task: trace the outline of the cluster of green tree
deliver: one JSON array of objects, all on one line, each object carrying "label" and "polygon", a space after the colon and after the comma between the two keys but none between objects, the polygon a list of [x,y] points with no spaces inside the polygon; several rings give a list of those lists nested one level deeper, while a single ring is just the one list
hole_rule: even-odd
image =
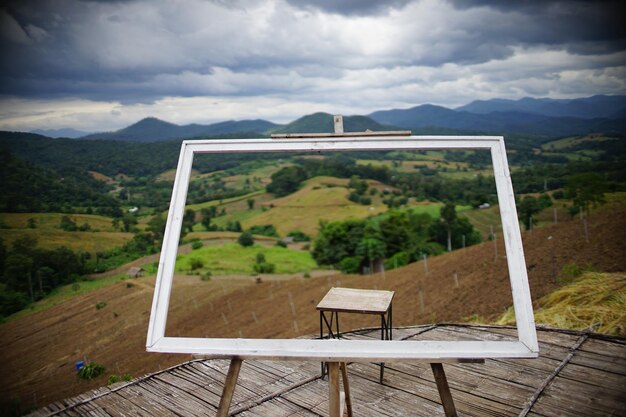
[{"label": "cluster of green tree", "polygon": [[141,257],[157,253],[160,249],[160,244],[157,239],[158,235],[149,231],[148,233],[138,232],[133,237],[133,238],[121,247],[106,251],[96,253],[94,257],[89,257],[85,265],[85,273],[97,273],[106,271],[132,261]]},{"label": "cluster of green tree", "polygon": [[249,188],[244,187],[239,189],[227,187],[225,183],[218,179],[212,180],[214,181],[204,180],[191,182],[188,189],[187,202],[190,204],[194,204],[208,201],[225,199],[240,196],[249,193]]},{"label": "cluster of green tree", "polygon": [[56,287],[76,281],[85,270],[86,264],[90,257],[87,252],[76,253],[65,247],[60,247],[53,250],[47,250],[39,248],[35,239],[30,237],[23,237],[14,241],[11,247],[7,248],[0,238],[0,316],[6,316],[22,309],[32,302],[42,298]]},{"label": "cluster of green tree", "polygon": [[[168,170],[176,168],[182,140],[177,140],[149,143],[137,143],[107,140],[60,139],[52,139],[37,135],[15,132],[0,132],[0,148],[10,151],[13,155],[42,167],[54,170],[63,175],[69,172],[81,172],[96,171],[111,177],[123,174],[133,177],[154,177]],[[227,153],[223,154],[206,154],[194,156],[194,168],[203,173],[236,168],[244,162],[279,159],[282,154],[270,153]],[[214,139],[233,137],[241,138],[247,135],[216,135]]]},{"label": "cluster of green tree", "polygon": [[470,179],[453,179],[445,178],[437,174],[427,176],[417,172],[403,172],[393,171],[385,166],[359,165],[352,159],[345,156],[336,156],[320,160],[308,159],[298,160],[303,165],[296,165],[284,168],[273,174],[271,178],[272,182],[267,187],[267,191],[279,196],[287,195],[297,190],[303,181],[312,177],[321,175],[345,178],[356,178],[348,186],[354,190],[349,196],[350,200],[363,204],[369,204],[366,194],[367,184],[359,183],[360,178],[375,179],[388,184],[398,189],[393,196],[385,198],[385,203],[390,207],[398,207],[405,204],[409,197],[414,197],[419,200],[452,201],[458,204],[468,204],[474,206],[487,202],[495,202],[495,184],[491,176],[478,175]]},{"label": "cluster of green tree", "polygon": [[270,225],[256,225],[249,228],[248,232],[254,235],[260,235],[272,237],[279,237],[278,233],[274,225],[268,224]]},{"label": "cluster of green tree", "polygon": [[418,260],[424,254],[434,255],[443,252],[446,247],[450,250],[479,243],[481,239],[480,235],[466,218],[461,218],[456,215],[455,206],[449,203],[442,207],[440,219],[434,219],[426,213],[418,214],[411,210],[392,210],[379,218],[333,222],[321,222],[320,231],[314,242],[312,254],[319,265],[332,265],[348,273],[360,272],[364,266],[369,266],[372,271],[374,262],[383,259],[388,259],[384,266],[388,269]]},{"label": "cluster of green tree", "polygon": [[117,200],[107,194],[109,187],[105,184],[94,179],[89,175],[80,175],[75,172],[67,176],[63,176],[52,170],[36,167],[29,163],[16,158],[5,151],[0,150],[0,182],[2,186],[2,193],[0,193],[0,212],[64,212],[69,213],[77,211],[107,215],[120,214],[119,204]]},{"label": "cluster of green tree", "polygon": [[512,180],[515,191],[520,194],[531,193],[560,189],[566,186],[570,178],[582,174],[590,174],[594,173],[602,176],[605,189],[606,192],[614,192],[626,190],[626,166],[623,161],[573,161],[566,164],[546,164],[536,165],[512,172]]}]

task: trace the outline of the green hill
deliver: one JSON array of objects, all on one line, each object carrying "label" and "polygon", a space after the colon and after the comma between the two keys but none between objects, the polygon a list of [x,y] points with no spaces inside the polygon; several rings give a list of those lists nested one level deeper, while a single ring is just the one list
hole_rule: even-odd
[{"label": "green hill", "polygon": [[[333,115],[326,113],[320,112],[304,116],[286,125],[270,129],[267,133],[330,133],[334,132]],[[344,131],[349,132],[362,132],[368,130],[376,131],[393,130],[397,130],[397,128],[379,123],[366,116],[343,116]]]}]

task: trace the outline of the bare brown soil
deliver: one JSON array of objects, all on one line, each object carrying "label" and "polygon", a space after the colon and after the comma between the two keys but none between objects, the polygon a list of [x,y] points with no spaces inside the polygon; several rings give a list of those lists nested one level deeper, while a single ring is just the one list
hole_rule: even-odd
[{"label": "bare brown soil", "polygon": [[[436,322],[457,322],[477,316],[492,320],[512,304],[506,261],[502,241],[497,240],[497,258],[494,243],[488,242],[428,260],[428,273],[423,261],[375,276],[336,275],[274,280],[265,279],[258,284],[252,279],[214,279],[207,282],[196,277],[176,276],[170,307],[167,334],[173,336],[270,338],[289,338],[319,332],[319,318],[315,306],[331,286],[386,289],[396,291],[394,302],[394,326]],[[190,356],[145,353],[145,340],[155,277],[145,277],[119,283],[73,299],[49,309],[0,326],[0,396],[4,405],[13,400],[18,401],[23,409],[38,407],[106,384],[108,375],[128,373],[136,377],[188,360]],[[576,219],[524,233],[523,238],[532,296],[535,301],[559,286],[557,278],[563,266],[572,263],[607,272],[626,271],[626,208],[613,206],[592,215],[588,223],[588,242],[585,237],[582,221]],[[107,374],[92,381],[79,381],[74,370],[74,362],[85,358],[107,366]],[[379,319],[375,316],[342,315],[341,330],[379,325]],[[98,302],[106,302],[105,308],[95,309]],[[456,271],[458,288],[453,277]]]}]

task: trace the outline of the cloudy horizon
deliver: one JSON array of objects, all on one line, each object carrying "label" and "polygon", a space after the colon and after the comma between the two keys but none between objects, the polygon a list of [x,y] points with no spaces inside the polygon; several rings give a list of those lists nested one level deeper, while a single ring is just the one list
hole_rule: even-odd
[{"label": "cloudy horizon", "polygon": [[379,110],[431,104],[454,108],[475,100],[535,98],[569,99],[602,94],[626,94],[626,28],[621,23],[619,2],[563,1],[396,0],[385,2],[370,0],[325,0],[221,1],[193,0],[167,1],[113,0],[25,0],[0,5],[0,130],[19,130],[73,128],[85,131],[117,130],[150,115],[177,124],[221,122],[225,120],[264,119],[280,124],[317,111],[344,114],[366,114]]}]

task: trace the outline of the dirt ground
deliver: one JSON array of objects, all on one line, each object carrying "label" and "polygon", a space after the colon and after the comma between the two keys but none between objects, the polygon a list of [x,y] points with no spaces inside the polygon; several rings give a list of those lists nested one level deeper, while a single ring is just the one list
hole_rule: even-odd
[{"label": "dirt ground", "polygon": [[[232,279],[215,278],[210,281],[201,281],[198,277],[176,276],[171,300],[166,334],[170,336],[269,338],[286,338],[319,333],[319,316],[315,307],[331,286],[394,290],[394,326],[439,322],[456,322],[478,317],[488,319],[496,317],[512,304],[503,240],[497,239],[497,247],[489,242],[429,259],[427,272],[423,261],[401,268],[372,276],[336,275],[276,280]],[[0,395],[3,411],[11,405],[28,410],[105,385],[110,374],[129,374],[136,377],[189,360],[191,356],[147,353],[144,348],[154,286],[154,276],[125,281],[73,299],[52,308],[0,326]],[[572,219],[522,234],[533,301],[558,287],[557,277],[565,264],[573,264],[609,272],[626,271],[626,207],[611,206],[593,214],[588,222],[588,241],[580,219]],[[74,363],[84,359],[102,364],[107,368],[106,374],[90,382],[77,379]],[[380,325],[376,316],[344,314],[341,318],[341,330]],[[96,303],[107,303],[97,310]]]}]

